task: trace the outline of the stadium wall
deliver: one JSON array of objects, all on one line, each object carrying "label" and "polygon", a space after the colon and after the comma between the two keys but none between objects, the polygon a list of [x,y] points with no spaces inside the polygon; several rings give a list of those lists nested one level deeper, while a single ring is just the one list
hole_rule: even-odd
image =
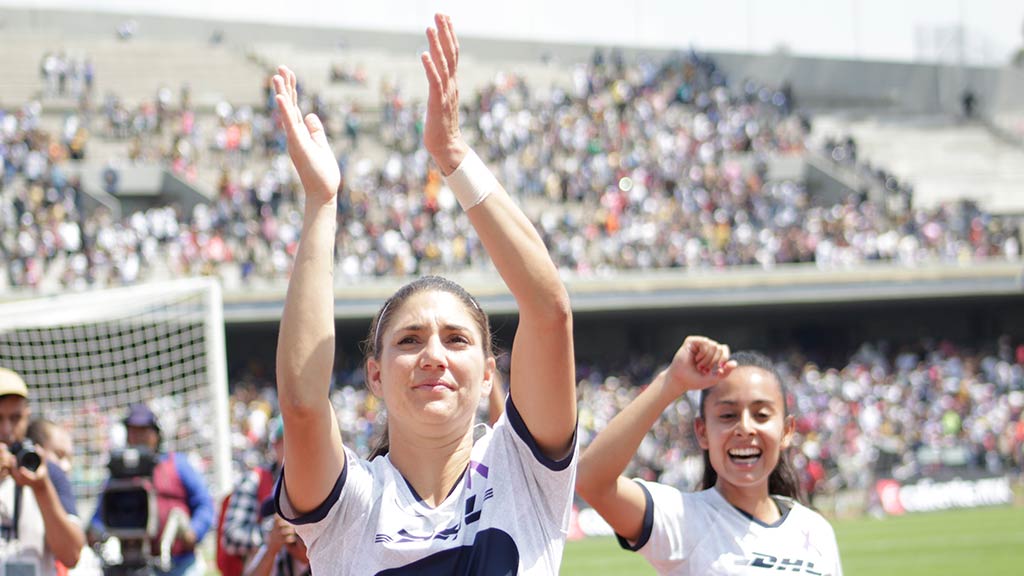
[{"label": "stadium wall", "polygon": [[979,112],[990,111],[1003,72],[996,68],[980,67],[958,67],[945,64],[929,64],[798,57],[785,54],[767,55],[712,53],[719,65],[735,78],[751,77],[773,85],[786,81],[791,83],[798,106],[816,108],[852,108],[879,109],[914,114],[960,114],[962,94],[968,87],[981,96],[978,103]]},{"label": "stadium wall", "polygon": [[[968,87],[978,95],[978,111],[990,117],[994,110],[1020,109],[1020,71],[1007,71],[991,67],[959,66],[946,63],[914,63],[797,56],[788,53],[762,54],[709,51],[724,70],[734,78],[752,77],[774,86],[788,80],[800,105],[817,108],[878,108],[910,113],[959,113],[961,93]],[[243,48],[259,43],[286,43],[314,48],[344,49],[354,56],[359,50],[372,49],[410,53],[424,49],[421,34],[302,25],[302,17],[285,20],[285,25],[264,23],[272,18],[249,9],[232,9],[225,3],[215,3],[199,18],[152,13],[153,8],[138,7],[134,13],[123,9],[129,4],[110,3],[107,9],[123,12],[82,12],[54,9],[0,8],[0,17],[6,29],[61,30],[70,35],[112,37],[116,28],[130,17],[138,23],[139,32],[149,38],[194,39],[206,43],[216,31],[226,42]],[[480,60],[576,62],[586,60],[593,51],[594,43],[576,44],[470,37],[462,38],[465,52]],[[623,49],[624,53],[669,53],[671,49],[648,47]],[[188,10],[178,10],[177,14],[188,14]]]},{"label": "stadium wall", "polygon": [[994,127],[1001,133],[1016,143],[1024,145],[1024,68],[1011,68],[1007,67],[1000,74],[997,87],[993,95],[993,101],[991,119]]}]

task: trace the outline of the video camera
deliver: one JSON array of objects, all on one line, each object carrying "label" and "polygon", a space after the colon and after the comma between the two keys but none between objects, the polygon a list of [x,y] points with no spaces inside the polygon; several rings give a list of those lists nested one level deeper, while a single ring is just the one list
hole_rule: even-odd
[{"label": "video camera", "polygon": [[188,528],[188,516],[177,510],[169,516],[160,539],[158,556],[154,557],[151,544],[160,532],[157,494],[153,484],[153,472],[157,464],[157,454],[145,448],[128,448],[111,453],[109,464],[110,478],[102,494],[102,507],[99,511],[100,518],[106,529],[100,540],[115,537],[120,543],[121,558],[119,562],[104,562],[104,572],[105,576],[144,575],[151,574],[154,568],[164,571],[171,569],[171,546],[181,530]]}]

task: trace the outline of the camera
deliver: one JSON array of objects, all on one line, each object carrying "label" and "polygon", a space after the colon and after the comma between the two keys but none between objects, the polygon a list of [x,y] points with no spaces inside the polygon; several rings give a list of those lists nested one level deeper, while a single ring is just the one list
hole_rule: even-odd
[{"label": "camera", "polygon": [[156,455],[147,450],[131,448],[111,453],[108,465],[110,472],[110,479],[103,490],[103,499],[100,517],[110,536],[115,536],[122,540],[131,539],[143,539],[148,536],[155,535],[157,515],[155,495],[152,485],[152,474],[156,464]]},{"label": "camera", "polygon": [[99,513],[106,531],[102,539],[116,537],[120,544],[120,558],[115,561],[104,561],[104,572],[105,576],[145,575],[152,574],[154,570],[169,571],[171,564],[171,546],[180,529],[188,527],[188,517],[175,510],[166,519],[163,534],[160,533],[160,518],[156,490],[153,484],[153,472],[157,464],[157,455],[149,450],[140,448],[129,448],[111,453],[108,465],[110,479],[103,490],[101,507]]},{"label": "camera", "polygon": [[156,455],[145,449],[130,448],[110,453],[108,465],[110,478],[103,490],[101,507],[98,512],[106,531],[100,539],[104,541],[112,537],[117,539],[120,545],[120,558],[109,562],[104,561],[104,575],[141,575],[150,573],[151,553],[151,538],[157,534],[158,512],[155,490],[152,485],[152,476],[156,463]]},{"label": "camera", "polygon": [[42,463],[42,460],[35,448],[34,443],[30,440],[26,439],[22,441],[13,443],[9,446],[9,450],[15,457],[19,467],[23,467],[32,472],[36,471]]}]

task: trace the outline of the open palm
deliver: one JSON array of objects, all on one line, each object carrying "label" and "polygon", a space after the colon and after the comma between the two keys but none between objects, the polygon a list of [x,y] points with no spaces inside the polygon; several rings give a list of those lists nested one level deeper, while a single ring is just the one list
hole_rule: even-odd
[{"label": "open palm", "polygon": [[435,16],[435,27],[429,28],[427,32],[429,51],[420,55],[429,85],[427,113],[423,136],[424,146],[439,164],[446,175],[451,173],[457,165],[448,165],[444,160],[454,148],[463,146],[459,122],[459,92],[456,78],[459,58],[459,44],[448,16],[439,14]]},{"label": "open palm", "polygon": [[298,173],[308,201],[326,202],[332,200],[337,194],[341,181],[340,169],[327,140],[323,125],[319,118],[312,113],[303,118],[298,106],[298,96],[296,86],[296,75],[288,68],[282,65],[273,79],[277,104],[282,114],[282,120],[287,133],[287,146],[289,154]]}]

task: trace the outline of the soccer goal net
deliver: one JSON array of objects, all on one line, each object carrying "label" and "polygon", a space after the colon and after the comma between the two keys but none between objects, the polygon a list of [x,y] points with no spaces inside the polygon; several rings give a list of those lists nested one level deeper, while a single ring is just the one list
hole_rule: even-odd
[{"label": "soccer goal net", "polygon": [[74,448],[70,478],[79,504],[79,513],[87,518],[107,476],[108,452],[125,445],[126,434],[122,422],[131,403],[144,402],[155,412],[161,431],[161,449],[187,455],[194,467],[205,475],[212,494],[218,496],[230,489],[231,464],[229,442],[227,386],[221,290],[215,280],[200,278],[13,302],[0,305],[0,365],[20,373],[29,387],[32,416],[48,418],[71,432]]}]

